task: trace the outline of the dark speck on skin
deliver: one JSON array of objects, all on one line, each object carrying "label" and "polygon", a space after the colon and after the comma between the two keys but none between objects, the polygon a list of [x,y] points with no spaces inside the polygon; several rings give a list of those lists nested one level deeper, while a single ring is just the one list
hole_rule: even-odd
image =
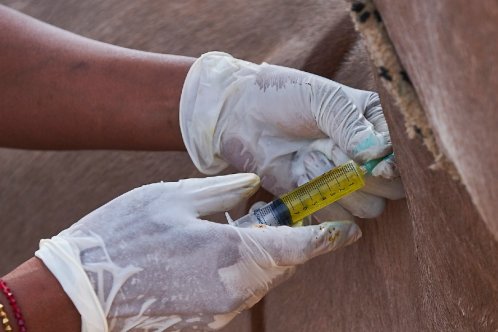
[{"label": "dark speck on skin", "polygon": [[83,61],[80,61],[76,63],[71,65],[70,69],[73,71],[86,69],[90,66],[89,65],[87,62]]}]

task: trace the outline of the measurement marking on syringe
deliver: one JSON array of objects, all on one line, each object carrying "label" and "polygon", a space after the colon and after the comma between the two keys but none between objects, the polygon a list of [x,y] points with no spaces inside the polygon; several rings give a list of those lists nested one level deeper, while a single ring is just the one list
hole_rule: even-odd
[{"label": "measurement marking on syringe", "polygon": [[345,189],[341,189],[341,186],[339,182],[338,178],[335,178],[336,182],[337,182],[338,188],[341,192],[342,191]]},{"label": "measurement marking on syringe", "polygon": [[330,194],[330,195],[332,198],[335,194],[336,193],[332,191],[332,189],[329,184],[329,181],[327,181],[326,184],[329,190]]},{"label": "measurement marking on syringe", "polygon": [[307,188],[305,188],[305,191],[308,195],[311,200],[312,200],[312,196],[310,190]]},{"label": "measurement marking on syringe", "polygon": [[[348,166],[347,164],[347,169],[354,173],[356,176],[356,169],[352,166],[354,165],[349,164]],[[351,178],[350,180],[348,176],[348,181],[350,181],[350,186],[353,186],[354,184],[354,180],[353,182]]]},{"label": "measurement marking on syringe", "polygon": [[[292,204],[292,200],[289,200],[289,204],[291,205],[292,211],[296,211],[296,207]],[[299,214],[298,210],[297,212],[294,212],[294,214]]]},{"label": "measurement marking on syringe", "polygon": [[301,197],[302,196],[297,195],[299,196],[297,196],[303,208],[303,210],[307,210],[307,208],[305,202],[304,203]]},{"label": "measurement marking on syringe", "polygon": [[325,195],[321,192],[320,188],[324,185],[324,179],[320,179],[320,180],[318,184],[317,189],[319,193],[322,200],[325,200],[326,199]]}]

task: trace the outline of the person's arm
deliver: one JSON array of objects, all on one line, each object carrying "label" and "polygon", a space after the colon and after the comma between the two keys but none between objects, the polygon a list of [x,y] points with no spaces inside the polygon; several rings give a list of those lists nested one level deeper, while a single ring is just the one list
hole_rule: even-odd
[{"label": "person's arm", "polygon": [[[2,278],[7,284],[14,295],[26,322],[26,328],[30,331],[81,331],[81,318],[73,303],[66,294],[57,280],[52,274],[38,258],[32,258]],[[10,320],[10,324],[15,332],[19,330],[11,307],[8,303],[7,299],[4,294],[0,291],[0,303],[3,304]]]},{"label": "person's arm", "polygon": [[115,46],[85,38],[44,23],[0,5],[0,146],[19,148],[42,149],[125,149],[148,150],[185,150],[178,123],[178,107],[183,84],[187,73],[194,59],[187,57],[149,53]]}]

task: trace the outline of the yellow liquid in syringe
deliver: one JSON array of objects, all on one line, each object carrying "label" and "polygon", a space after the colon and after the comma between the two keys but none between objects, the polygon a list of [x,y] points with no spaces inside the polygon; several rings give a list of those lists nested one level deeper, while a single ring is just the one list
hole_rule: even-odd
[{"label": "yellow liquid in syringe", "polygon": [[287,225],[291,226],[301,221],[306,217],[349,194],[361,188],[365,185],[364,176],[372,170],[378,163],[384,159],[393,157],[392,154],[387,157],[369,161],[361,167],[352,160],[346,163],[332,169],[322,175],[315,178],[292,191],[281,196],[275,200],[232,222],[231,224],[242,227],[250,226],[256,224],[263,224],[273,226]]},{"label": "yellow liquid in syringe", "polygon": [[306,217],[347,195],[361,188],[365,185],[364,178],[364,171],[352,160],[329,171],[288,193],[279,197],[289,210],[291,220],[291,224],[301,221]]}]

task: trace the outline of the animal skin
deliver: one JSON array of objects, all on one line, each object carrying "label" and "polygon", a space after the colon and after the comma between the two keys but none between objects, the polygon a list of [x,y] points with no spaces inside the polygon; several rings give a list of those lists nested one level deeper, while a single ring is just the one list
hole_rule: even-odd
[{"label": "animal skin", "polygon": [[[432,125],[436,130],[437,138],[442,149],[455,166],[478,211],[490,231],[498,242],[498,203],[498,170],[495,166],[498,162],[498,149],[495,145],[498,141],[498,112],[494,111],[498,103],[498,95],[496,91],[498,84],[498,46],[496,42],[498,35],[498,2],[491,0],[479,1],[478,5],[469,6],[467,1],[455,0],[412,2],[397,2],[378,0],[377,5],[383,16],[385,24],[406,69],[411,73],[410,77],[416,88],[423,106]],[[431,38],[423,38],[418,36],[431,36]],[[405,38],[409,33],[412,38]]]},{"label": "animal skin", "polygon": [[[200,1],[52,0],[37,2],[25,0],[2,0],[0,2],[47,22],[85,36],[121,46],[150,51],[195,56],[211,50],[222,50],[249,61],[280,64],[316,73],[359,88],[376,90],[380,92],[408,199],[389,203],[383,215],[374,220],[358,220],[364,237],[353,245],[338,252],[315,259],[301,267],[292,279],[273,291],[250,311],[239,316],[222,331],[370,331],[469,330],[492,331],[498,329],[498,245],[477,211],[464,187],[452,181],[445,173],[429,171],[431,157],[419,141],[408,139],[404,132],[403,119],[376,78],[361,41],[354,30],[348,14],[348,4],[335,0],[302,1],[290,0],[221,1]],[[184,152],[132,152],[110,151],[47,152],[1,149],[0,154],[0,209],[2,217],[0,275],[5,273],[33,254],[39,239],[53,235],[112,198],[142,184],[196,176],[200,176]],[[410,76],[418,69],[414,66],[407,68]],[[415,88],[425,91],[422,85]],[[383,7],[382,12],[391,10]]]}]

